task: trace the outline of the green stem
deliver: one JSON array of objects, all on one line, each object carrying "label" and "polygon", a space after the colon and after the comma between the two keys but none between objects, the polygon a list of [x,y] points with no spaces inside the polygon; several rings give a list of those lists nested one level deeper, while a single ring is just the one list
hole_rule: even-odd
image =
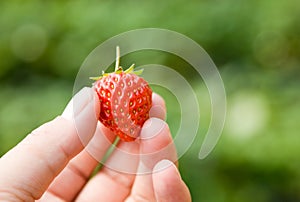
[{"label": "green stem", "polygon": [[120,49],[118,45],[116,48],[116,59],[115,68],[115,72],[119,69],[120,59]]}]

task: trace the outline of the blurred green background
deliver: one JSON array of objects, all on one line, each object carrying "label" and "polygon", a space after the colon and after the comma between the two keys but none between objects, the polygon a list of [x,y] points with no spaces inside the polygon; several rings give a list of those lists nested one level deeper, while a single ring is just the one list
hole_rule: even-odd
[{"label": "blurred green background", "polygon": [[[204,160],[198,160],[198,153],[210,120],[210,103],[205,86],[201,80],[195,78],[190,80],[200,99],[201,123],[198,136],[190,149],[180,160],[180,170],[191,191],[193,201],[220,202],[250,202],[254,201],[291,202],[300,201],[300,89],[300,4],[298,0],[271,0],[237,1],[233,0],[193,1],[100,1],[12,1],[0,1],[0,156],[14,146],[34,128],[51,119],[61,112],[72,95],[73,85],[77,72],[86,56],[103,41],[122,32],[138,28],[152,27],[169,29],[184,34],[199,43],[210,55],[219,69],[226,89],[228,102],[226,124],[221,138],[213,152]],[[134,58],[136,64],[158,63],[177,68],[185,65],[182,61],[166,54],[158,54],[146,53],[143,57],[138,54]],[[178,107],[173,96],[165,96],[168,107],[168,122],[174,133],[178,128]],[[123,59],[126,65],[133,62]]]}]

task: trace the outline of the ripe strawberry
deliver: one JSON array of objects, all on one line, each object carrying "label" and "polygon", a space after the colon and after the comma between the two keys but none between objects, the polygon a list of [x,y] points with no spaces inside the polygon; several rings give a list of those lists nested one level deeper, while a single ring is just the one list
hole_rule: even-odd
[{"label": "ripe strawberry", "polygon": [[119,49],[117,46],[117,56],[115,72],[109,73],[102,73],[102,76],[93,79],[97,81],[93,84],[93,86],[99,97],[101,111],[99,115],[99,120],[107,127],[114,131],[123,141],[134,141],[139,136],[140,130],[144,123],[149,117],[149,113],[152,103],[152,90],[146,81],[137,75],[142,71],[133,72],[134,64],[125,71],[119,65]]}]

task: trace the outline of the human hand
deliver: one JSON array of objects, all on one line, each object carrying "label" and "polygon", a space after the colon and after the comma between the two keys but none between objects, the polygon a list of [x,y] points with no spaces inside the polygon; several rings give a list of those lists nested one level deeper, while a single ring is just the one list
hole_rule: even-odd
[{"label": "human hand", "polygon": [[[0,201],[15,201],[93,201],[191,201],[189,190],[181,178],[176,166],[171,162],[176,162],[177,157],[168,126],[164,121],[165,113],[164,101],[157,95],[153,94],[153,106],[150,112],[151,117],[143,126],[139,140],[134,142],[119,142],[101,170],[89,179],[100,160],[104,157],[115,138],[114,134],[97,120],[97,114],[99,114],[98,97],[91,88],[83,88],[70,102],[62,115],[32,131],[25,139],[3,156],[0,160]],[[74,100],[79,100],[77,109],[72,108]]]}]

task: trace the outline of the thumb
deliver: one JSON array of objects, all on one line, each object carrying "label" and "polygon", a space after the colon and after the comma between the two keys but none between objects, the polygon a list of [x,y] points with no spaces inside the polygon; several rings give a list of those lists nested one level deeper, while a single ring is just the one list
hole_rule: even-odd
[{"label": "thumb", "polygon": [[[39,198],[53,180],[73,157],[79,153],[83,148],[82,139],[88,141],[92,136],[95,130],[97,122],[97,118],[96,114],[99,114],[99,107],[95,107],[98,100],[97,96],[91,88],[84,88],[78,93],[73,98],[62,115],[32,131],[24,140],[11,150],[0,159],[0,200],[15,201],[32,201]],[[84,137],[85,138],[79,138],[79,136]],[[70,107],[71,104],[75,107]]]},{"label": "thumb", "polygon": [[153,182],[154,191],[156,199],[156,201],[161,202],[168,202],[170,201],[175,202],[187,202],[191,201],[191,198],[190,193],[187,187],[181,178],[181,177],[176,167],[171,161],[167,160],[162,160],[155,165],[152,176]]}]

